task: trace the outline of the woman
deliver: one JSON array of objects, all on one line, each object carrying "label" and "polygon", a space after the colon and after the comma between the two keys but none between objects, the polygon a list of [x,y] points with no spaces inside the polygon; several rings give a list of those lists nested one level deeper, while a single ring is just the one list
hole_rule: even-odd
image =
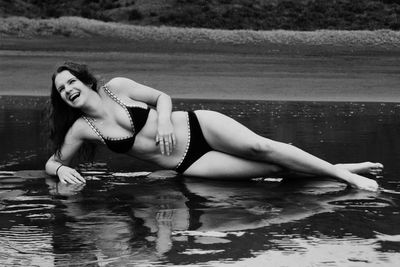
[{"label": "woman", "polygon": [[171,97],[161,92],[125,78],[114,78],[98,89],[96,79],[89,71],[86,65],[66,62],[57,69],[52,78],[52,90],[51,94],[52,112],[50,119],[52,123],[51,139],[55,145],[55,152],[46,163],[47,174],[58,176],[62,183],[82,183],[86,180],[75,170],[68,166],[79,149],[88,152],[92,151],[88,144],[104,143],[110,150],[153,162],[164,168],[172,169],[187,176],[223,179],[239,179],[257,177],[289,171],[300,175],[329,176],[345,182],[357,188],[376,191],[379,185],[373,180],[361,176],[355,173],[367,172],[371,174],[378,174],[383,168],[382,164],[366,162],[357,164],[343,164],[333,165],[295,147],[259,136],[234,120],[217,112],[200,110],[194,112],[172,111]]}]

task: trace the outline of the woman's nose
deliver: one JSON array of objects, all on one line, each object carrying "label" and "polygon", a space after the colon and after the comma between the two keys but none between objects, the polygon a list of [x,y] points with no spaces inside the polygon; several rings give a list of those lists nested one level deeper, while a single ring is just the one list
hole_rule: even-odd
[{"label": "woman's nose", "polygon": [[73,86],[67,85],[65,87],[65,92],[68,94],[72,91],[72,87]]}]

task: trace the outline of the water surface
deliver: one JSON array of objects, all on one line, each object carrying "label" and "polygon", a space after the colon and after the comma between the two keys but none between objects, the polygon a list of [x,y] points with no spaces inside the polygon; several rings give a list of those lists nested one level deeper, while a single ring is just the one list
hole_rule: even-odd
[{"label": "water surface", "polygon": [[[48,155],[41,129],[41,122],[44,98],[2,96],[0,100],[0,136],[1,140],[0,169],[0,265],[33,266],[145,266],[175,265],[220,266],[233,264],[237,266],[299,266],[299,261],[304,266],[397,266],[400,262],[399,194],[400,190],[398,157],[400,141],[397,115],[400,111],[400,104],[384,103],[289,102],[244,101],[174,100],[174,109],[211,109],[220,111],[240,121],[263,136],[291,143],[334,163],[344,162],[377,161],[385,163],[385,172],[378,181],[384,190],[376,193],[349,189],[343,184],[320,177],[311,181],[283,181],[274,177],[266,177],[246,182],[230,182],[212,181],[176,176],[168,172],[157,172],[156,166],[102,150],[93,164],[80,164],[80,170],[88,181],[86,185],[64,185],[45,175],[42,170]],[[155,172],[148,176],[142,172]]]},{"label": "water surface", "polygon": [[[169,51],[166,47],[164,52],[151,52],[137,51],[129,44],[124,44],[134,51],[128,52],[117,50],[110,51],[105,47],[100,51],[92,51],[92,47],[83,42],[85,49],[80,51],[24,51],[5,50],[0,50],[0,95],[48,95],[51,75],[61,61],[70,60],[88,64],[96,74],[102,76],[105,81],[115,77],[128,77],[148,86],[159,89],[175,98],[229,99],[319,101],[353,101],[400,102],[398,86],[400,79],[399,71],[400,55],[390,51],[383,53],[368,53],[360,56],[356,53],[342,54],[335,52],[319,53],[312,49],[304,55],[290,53],[283,55],[277,52],[258,53],[249,47],[245,53],[234,50],[240,47],[231,47],[233,51],[228,50],[224,53],[212,52],[204,50],[196,52]],[[47,39],[42,46],[49,49]]]}]

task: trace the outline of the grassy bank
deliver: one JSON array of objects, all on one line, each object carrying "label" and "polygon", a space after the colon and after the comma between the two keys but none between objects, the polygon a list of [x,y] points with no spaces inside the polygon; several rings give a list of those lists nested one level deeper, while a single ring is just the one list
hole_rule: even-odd
[{"label": "grassy bank", "polygon": [[400,32],[389,30],[365,31],[345,31],[329,30],[307,31],[287,31],[283,30],[265,31],[241,30],[215,30],[209,29],[144,26],[139,26],[93,20],[76,17],[63,17],[55,19],[30,19],[23,17],[10,17],[8,18],[0,18],[0,35],[2,39],[7,37],[30,38],[40,38],[57,37],[74,39],[79,38],[109,38],[109,40],[121,40],[147,43],[154,42],[183,45],[229,45],[233,46],[250,45],[262,47],[285,46],[300,47],[304,46],[315,47],[336,47],[351,50],[355,49],[396,50],[400,49]]},{"label": "grassy bank", "polygon": [[76,16],[105,21],[119,22],[128,24],[157,26],[162,25],[178,27],[186,27],[220,29],[237,29],[270,30],[280,29],[291,30],[303,30],[307,31],[324,29],[339,30],[374,30],[383,29],[400,30],[400,23],[398,19],[400,12],[400,2],[396,0],[227,0],[119,0],[101,0],[96,1],[88,0],[29,0],[7,1],[0,1],[0,16],[22,16],[32,18],[56,18],[64,16]]}]

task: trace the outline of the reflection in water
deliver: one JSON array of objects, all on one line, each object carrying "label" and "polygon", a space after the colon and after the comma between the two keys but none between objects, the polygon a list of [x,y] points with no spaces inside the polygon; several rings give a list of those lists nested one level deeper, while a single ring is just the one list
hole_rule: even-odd
[{"label": "reflection in water", "polygon": [[[343,184],[327,180],[274,182],[259,180],[255,181],[231,183],[180,177],[156,180],[143,177],[116,177],[109,173],[102,173],[84,185],[64,185],[40,172],[32,172],[30,179],[20,178],[18,171],[12,175],[1,175],[0,185],[2,206],[0,212],[2,219],[0,226],[1,250],[0,262],[21,265],[30,265],[44,257],[52,264],[111,264],[115,266],[125,266],[133,263],[147,265],[167,263],[183,264],[242,261],[249,263],[260,264],[268,257],[290,254],[293,258],[287,262],[295,263],[300,256],[309,255],[312,262],[321,263],[328,259],[333,265],[341,265],[346,262],[395,262],[399,259],[396,253],[400,251],[399,233],[396,227],[400,218],[396,203],[392,195],[347,189]],[[328,248],[331,254],[320,255]],[[269,258],[274,262],[278,258]]]},{"label": "reflection in water", "polygon": [[[14,117],[6,117],[0,123],[0,135],[10,140],[0,156],[0,224],[0,265],[33,266],[70,266],[78,265],[101,266],[125,266],[174,264],[179,265],[221,265],[235,263],[244,266],[281,265],[298,266],[299,261],[307,265],[358,266],[371,265],[397,266],[400,261],[399,221],[400,215],[398,210],[400,189],[396,156],[397,133],[395,112],[400,108],[394,104],[281,103],[277,102],[227,102],[223,104],[211,101],[185,101],[176,104],[180,108],[205,108],[218,109],[248,124],[253,129],[275,139],[294,143],[335,162],[370,160],[382,161],[387,169],[379,183],[386,189],[376,193],[348,189],[343,184],[319,178],[313,181],[282,181],[278,179],[258,179],[247,182],[225,182],[176,177],[169,172],[148,173],[157,168],[108,153],[98,158],[95,164],[81,165],[82,173],[88,181],[86,185],[64,185],[40,171],[15,171],[26,169],[41,170],[47,154],[39,138],[31,134],[37,127],[39,116],[34,111],[8,110]],[[14,126],[13,135],[6,134]],[[32,119],[34,123],[24,124]],[[26,157],[30,153],[35,156]]]}]

